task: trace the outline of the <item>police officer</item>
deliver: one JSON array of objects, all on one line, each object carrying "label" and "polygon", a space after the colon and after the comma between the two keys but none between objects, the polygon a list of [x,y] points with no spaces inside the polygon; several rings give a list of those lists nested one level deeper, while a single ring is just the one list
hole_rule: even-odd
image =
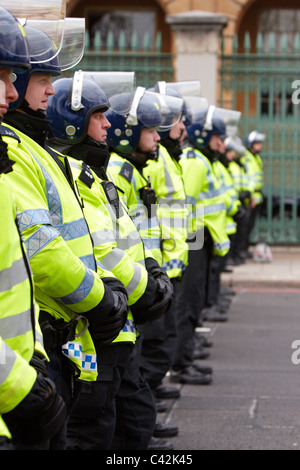
[{"label": "police officer", "polygon": [[[123,284],[114,277],[112,273],[97,268],[93,251],[93,246],[86,221],[83,216],[81,204],[67,162],[54,159],[42,145],[46,136],[45,109],[49,95],[53,94],[53,88],[51,84],[51,70],[56,73],[59,69],[57,62],[57,55],[47,56],[41,66],[34,60],[34,44],[49,43],[49,39],[41,30],[28,28],[31,62],[35,62],[26,82],[26,92],[20,94],[23,98],[18,104],[18,109],[11,111],[7,117],[5,126],[1,126],[1,134],[8,146],[8,155],[16,161],[13,172],[8,175],[7,181],[15,192],[17,209],[19,214],[20,226],[34,276],[36,299],[40,309],[40,322],[46,350],[50,359],[48,369],[50,377],[54,380],[67,405],[67,411],[70,412],[80,390],[80,384],[85,381],[94,381],[97,377],[96,353],[91,333],[105,341],[112,341],[123,327],[127,319],[128,299]],[[65,449],[65,429],[59,435],[37,448]],[[16,78],[16,88],[20,84]]]},{"label": "police officer", "polygon": [[[224,198],[226,207],[226,229],[230,242],[230,251],[236,236],[237,228],[237,223],[244,218],[245,212],[240,200],[238,193],[234,185],[232,177],[228,169],[228,161],[226,157],[226,138],[220,142],[221,145],[216,155],[216,159],[213,163],[215,173],[223,189]],[[226,313],[229,309],[231,301],[225,296],[221,296],[221,273],[225,268],[230,252],[229,252],[224,256],[213,256],[211,263],[210,282],[208,294],[208,305],[210,305],[210,311],[214,310],[221,313]]]},{"label": "police officer", "polygon": [[[179,159],[182,152],[180,142],[182,136],[185,130],[185,126],[183,121],[185,114],[185,104],[179,120],[170,129],[158,131],[161,139],[158,145],[158,159],[149,159],[146,166],[143,170],[143,175],[151,180],[151,185],[157,195],[157,213],[162,233],[162,265],[172,282],[174,289],[174,299],[169,311],[162,319],[145,326],[144,333],[142,364],[145,375],[153,391],[158,398],[179,398],[180,393],[178,388],[163,385],[163,380],[172,365],[177,339],[176,314],[176,293],[180,287],[181,283],[188,261],[187,226],[188,210],[181,166],[179,164]],[[184,92],[192,94],[195,89],[200,92],[200,82],[187,81],[173,83],[159,82],[151,89],[167,95],[184,99]],[[202,350],[202,358],[207,357],[208,353]],[[203,368],[202,372],[207,372],[208,368]]]},{"label": "police officer", "polygon": [[[1,306],[0,323],[0,362],[1,366],[0,383],[0,450],[14,450],[16,445],[22,443],[37,443],[56,434],[63,425],[66,415],[65,404],[56,391],[54,383],[49,379],[45,365],[47,358],[43,345],[43,341],[38,322],[39,309],[36,303],[32,274],[17,221],[14,195],[6,181],[6,176],[13,171],[14,161],[9,157],[6,143],[0,139],[0,173],[1,225],[6,229],[1,231],[0,240],[2,254],[0,264],[0,302]],[[27,70],[30,66],[25,32],[15,18],[6,10],[0,7],[0,39],[1,43],[0,64],[0,123],[9,105],[19,97],[11,81],[12,73],[16,70]]]},{"label": "police officer", "polygon": [[[103,114],[110,106],[108,98],[99,84],[104,88],[108,80],[110,89],[114,88],[119,91],[126,75],[122,73],[119,84],[118,74],[75,72],[73,79],[60,79],[54,82],[55,94],[49,101],[47,112],[53,137],[50,141],[50,145],[74,158],[69,158],[84,204],[84,210],[94,242],[97,263],[108,268],[125,284],[128,293],[130,309],[125,327],[111,346],[97,346],[100,372],[98,382],[94,384],[93,390],[85,389],[70,419],[68,429],[70,449],[146,449],[154,427],[156,413],[151,391],[140,375],[140,338],[136,330],[135,319],[142,309],[144,318],[148,314],[150,319],[163,314],[166,298],[161,296],[156,279],[145,268],[146,262],[142,240],[127,212],[126,206],[121,204],[116,187],[107,177],[106,170],[110,155],[107,148],[106,137],[110,123]],[[80,95],[76,109],[71,104],[79,81]],[[162,287],[165,281],[169,282],[162,270],[156,270]]]},{"label": "police officer", "polygon": [[243,249],[244,241],[246,237],[247,223],[249,215],[251,194],[248,176],[244,165],[241,160],[241,158],[245,151],[245,148],[241,139],[237,136],[231,136],[226,138],[224,142],[225,146],[225,163],[231,176],[233,184],[237,192],[238,198],[243,209],[241,216],[236,219],[237,228],[235,233],[231,239],[231,244],[229,253],[226,261],[229,266],[236,266],[244,263],[246,261],[239,255]]},{"label": "police officer", "polygon": [[[178,120],[180,116],[182,105],[181,99],[158,94],[140,87],[136,91],[129,113],[121,115],[116,110],[110,109],[105,113],[112,126],[108,131],[108,141],[111,145],[112,153],[109,163],[108,172],[116,184],[123,192],[129,211],[141,234],[146,248],[150,250],[152,255],[161,266],[163,261],[161,246],[162,237],[160,224],[157,217],[156,195],[151,182],[151,177],[143,173],[146,168],[148,160],[157,159],[158,143],[160,138],[156,128],[163,124],[166,130],[171,127],[173,119]],[[162,344],[167,337],[162,327],[166,321],[165,316],[158,320],[147,323],[140,327],[143,336],[142,359],[142,369],[154,393],[154,388],[160,384],[165,372],[163,368],[167,358],[167,370],[169,359],[164,350],[162,356],[157,355],[157,344]],[[176,436],[179,429],[175,426],[168,426],[157,422],[154,432],[154,436],[148,448],[166,449],[166,445],[157,441],[156,438]],[[147,360],[155,351],[156,357],[155,382],[148,372],[149,364]],[[121,96],[112,98],[117,102],[125,98]],[[144,340],[147,350],[144,350]],[[174,335],[173,328],[170,334]],[[160,102],[164,105],[160,107]]]},{"label": "police officer", "polygon": [[[229,241],[226,231],[226,208],[224,198],[214,171],[212,164],[220,144],[220,139],[225,133],[225,122],[212,106],[204,110],[200,108],[199,100],[195,99],[194,103],[195,108],[189,110],[189,123],[186,128],[190,146],[184,148],[180,161],[182,167],[188,201],[191,207],[190,212],[188,229],[189,235],[189,262],[182,283],[178,298],[178,343],[170,378],[172,382],[194,384],[209,384],[212,380],[211,374],[203,379],[193,362],[194,342],[194,333],[201,313],[207,303],[207,291],[209,283],[210,263],[213,255],[224,256],[229,250]],[[201,320],[216,321],[227,321],[226,314],[207,315]]]},{"label": "police officer", "polygon": [[254,227],[257,218],[260,212],[262,206],[263,200],[262,190],[263,186],[263,162],[260,156],[263,143],[266,139],[266,135],[256,130],[252,130],[245,138],[245,144],[246,150],[242,158],[243,163],[245,166],[251,188],[250,212],[248,222],[247,234],[243,251],[241,253],[242,258],[251,258],[252,256],[249,251],[250,237]]}]

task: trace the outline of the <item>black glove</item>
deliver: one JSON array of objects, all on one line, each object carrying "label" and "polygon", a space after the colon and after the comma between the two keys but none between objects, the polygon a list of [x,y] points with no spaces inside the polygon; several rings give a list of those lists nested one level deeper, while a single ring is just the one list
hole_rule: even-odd
[{"label": "black glove", "polygon": [[32,445],[41,443],[49,439],[57,433],[63,426],[67,417],[66,405],[62,398],[58,394],[54,383],[47,375],[46,367],[38,356],[34,356],[31,362],[32,366],[37,369],[37,378],[30,392],[19,405],[9,412],[1,415],[7,425],[12,435],[12,438],[15,443],[25,445]]},{"label": "black glove", "polygon": [[239,199],[243,204],[246,199],[250,199],[251,195],[251,192],[249,191],[244,191],[239,193]]},{"label": "black glove", "polygon": [[62,319],[55,320],[51,315],[46,312],[40,312],[40,316],[41,320],[40,325],[42,331],[43,337],[43,342],[45,350],[48,354],[59,346],[61,346],[69,341],[73,341],[75,338],[76,328],[78,321],[76,317],[68,322],[66,322]]},{"label": "black glove", "polygon": [[150,258],[146,258],[145,262],[148,273],[156,280],[157,284],[157,293],[153,303],[149,308],[145,309],[136,308],[134,305],[131,308],[135,322],[138,324],[142,324],[148,321],[156,320],[162,316],[169,308],[171,304],[173,297],[173,286],[169,278],[166,273],[158,264],[154,259]]},{"label": "black glove", "polygon": [[238,222],[239,221],[243,218],[244,218],[247,212],[246,208],[242,205],[239,205],[237,213],[233,216],[234,221]]},{"label": "black glove", "polygon": [[92,311],[86,312],[85,316],[88,318],[90,325],[89,330],[93,339],[99,343],[104,344],[110,344],[115,339],[126,324],[128,312],[128,294],[123,284],[117,278],[103,278],[102,280],[105,285],[107,294],[109,292],[112,297],[113,301],[112,307],[109,312],[101,310],[101,303],[94,309]]}]

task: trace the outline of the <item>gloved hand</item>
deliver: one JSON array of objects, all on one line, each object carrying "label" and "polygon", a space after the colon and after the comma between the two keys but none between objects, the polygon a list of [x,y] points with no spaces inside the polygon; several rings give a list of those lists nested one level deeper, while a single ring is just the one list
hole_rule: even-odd
[{"label": "gloved hand", "polygon": [[93,339],[94,340],[102,344],[110,344],[118,335],[124,327],[126,323],[128,312],[128,294],[123,284],[117,278],[101,278],[106,287],[106,292],[109,292],[112,296],[113,302],[112,307],[109,312],[105,311],[101,309],[101,303],[91,312],[86,312],[85,316],[88,318],[90,326],[89,325],[89,330]]},{"label": "gloved hand", "polygon": [[30,364],[37,370],[37,378],[31,390],[19,405],[9,412],[2,415],[3,420],[5,421],[11,433],[14,442],[24,445],[32,445],[41,443],[49,439],[57,433],[63,426],[67,417],[66,405],[64,401],[57,392],[54,382],[48,377],[46,367],[38,356],[34,356]]},{"label": "gloved hand", "polygon": [[154,259],[150,258],[146,258],[145,262],[148,273],[156,280],[157,284],[157,293],[153,303],[149,308],[145,309],[136,308],[134,305],[131,308],[134,318],[135,322],[138,324],[142,324],[148,321],[151,321],[160,318],[169,308],[171,304],[173,297],[173,286],[169,278],[166,273],[158,264]]},{"label": "gloved hand", "polygon": [[251,196],[251,192],[249,191],[244,191],[239,193],[239,200],[243,203],[246,199],[250,199]]},{"label": "gloved hand", "polygon": [[237,213],[233,216],[234,221],[238,222],[240,220],[244,217],[245,217],[245,216],[247,212],[246,208],[243,205],[239,205]]}]

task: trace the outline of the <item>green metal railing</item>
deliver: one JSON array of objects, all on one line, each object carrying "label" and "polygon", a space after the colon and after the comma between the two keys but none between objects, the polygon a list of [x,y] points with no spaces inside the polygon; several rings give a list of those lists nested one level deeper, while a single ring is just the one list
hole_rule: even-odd
[{"label": "green metal railing", "polygon": [[265,200],[262,215],[257,222],[252,239],[255,242],[263,240],[271,244],[280,243],[300,243],[300,162],[299,111],[300,69],[300,36],[296,34],[292,48],[288,48],[286,35],[282,35],[276,43],[274,35],[270,35],[267,45],[260,34],[256,37],[255,52],[251,52],[250,35],[246,33],[243,43],[243,52],[239,52],[239,46],[237,38],[233,38],[233,54],[224,54],[225,43],[223,38],[220,76],[221,96],[220,105],[226,107],[231,107],[242,112],[240,131],[241,138],[252,130],[257,129],[266,134],[267,138],[261,155],[264,162],[264,190]]},{"label": "green metal railing", "polygon": [[148,87],[153,86],[157,80],[173,81],[173,71],[172,54],[168,53],[162,52],[162,36],[159,31],[156,35],[154,48],[150,48],[150,40],[148,32],[145,32],[142,48],[138,45],[137,34],[133,30],[130,43],[131,48],[129,50],[125,48],[126,45],[125,34],[121,31],[119,35],[117,50],[114,45],[114,34],[111,30],[107,35],[106,42],[102,45],[99,31],[96,33],[93,42],[93,49],[90,45],[91,43],[89,33],[86,33],[85,48],[85,52],[83,57],[79,64],[70,71],[64,73],[64,76],[69,76],[73,74],[75,70],[104,71],[135,71],[136,81],[137,85]]}]

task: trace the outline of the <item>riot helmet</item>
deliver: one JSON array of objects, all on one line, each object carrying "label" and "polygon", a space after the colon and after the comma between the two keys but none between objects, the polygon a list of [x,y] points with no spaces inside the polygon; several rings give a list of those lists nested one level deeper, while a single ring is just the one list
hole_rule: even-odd
[{"label": "riot helmet", "polygon": [[245,151],[246,149],[244,145],[243,144],[242,139],[238,136],[229,136],[224,140],[226,152],[227,151],[231,150],[235,152],[237,156],[238,156],[242,155]]},{"label": "riot helmet", "polygon": [[25,31],[19,21],[8,11],[1,7],[0,8],[0,66],[3,67],[11,68],[14,72],[19,71],[21,72],[30,68],[30,63],[28,55],[28,45]]},{"label": "riot helmet", "polygon": [[[151,91],[155,91],[159,93],[164,94],[175,97],[182,98],[183,100],[182,114],[181,117],[183,124],[186,125],[186,118],[188,111],[187,105],[185,99],[186,97],[195,96],[200,96],[201,86],[200,81],[196,80],[190,80],[186,81],[172,82],[158,81],[155,86],[149,89]],[[169,135],[169,131],[162,131],[158,133],[162,139],[166,139]]]},{"label": "riot helmet", "polygon": [[76,144],[82,142],[86,137],[91,114],[97,111],[104,112],[110,107],[109,101],[105,93],[95,81],[89,78],[83,79],[83,75],[75,73],[73,78],[60,78],[53,82],[53,87],[56,93],[48,98],[47,117],[49,121],[49,126],[56,142],[63,144]]},{"label": "riot helmet", "polygon": [[[143,87],[138,87],[132,101],[131,107],[128,112],[124,112],[120,109],[124,107],[124,102],[128,102],[128,97],[126,93],[122,94],[117,94],[110,99],[111,107],[105,114],[112,127],[108,130],[108,142],[113,149],[124,154],[130,154],[138,148],[141,132],[143,128],[154,128],[159,132],[168,130],[180,119],[183,105],[183,99],[166,95],[147,90]],[[155,156],[148,155],[150,158]]]},{"label": "riot helmet", "polygon": [[34,73],[48,74],[53,77],[58,76],[64,71],[77,64],[83,55],[85,23],[84,19],[70,18],[66,18],[59,23],[63,29],[61,42],[58,48],[50,35],[45,32],[48,28],[49,32],[54,26],[51,21],[44,21],[24,20],[24,28],[28,41],[28,49],[31,68],[23,74],[16,74],[15,87],[18,91],[19,97],[16,101],[10,104],[10,110],[21,108],[28,111],[28,104],[25,99],[25,96],[30,78]]},{"label": "riot helmet", "polygon": [[255,143],[262,143],[265,141],[266,137],[266,135],[256,130],[252,130],[246,137],[245,140],[245,145],[248,150],[250,150]]},{"label": "riot helmet", "polygon": [[226,126],[223,118],[217,111],[215,106],[210,106],[206,109],[196,109],[189,115],[190,123],[186,128],[189,141],[196,147],[208,147],[210,140],[213,135],[217,135],[223,139],[226,134]]}]

